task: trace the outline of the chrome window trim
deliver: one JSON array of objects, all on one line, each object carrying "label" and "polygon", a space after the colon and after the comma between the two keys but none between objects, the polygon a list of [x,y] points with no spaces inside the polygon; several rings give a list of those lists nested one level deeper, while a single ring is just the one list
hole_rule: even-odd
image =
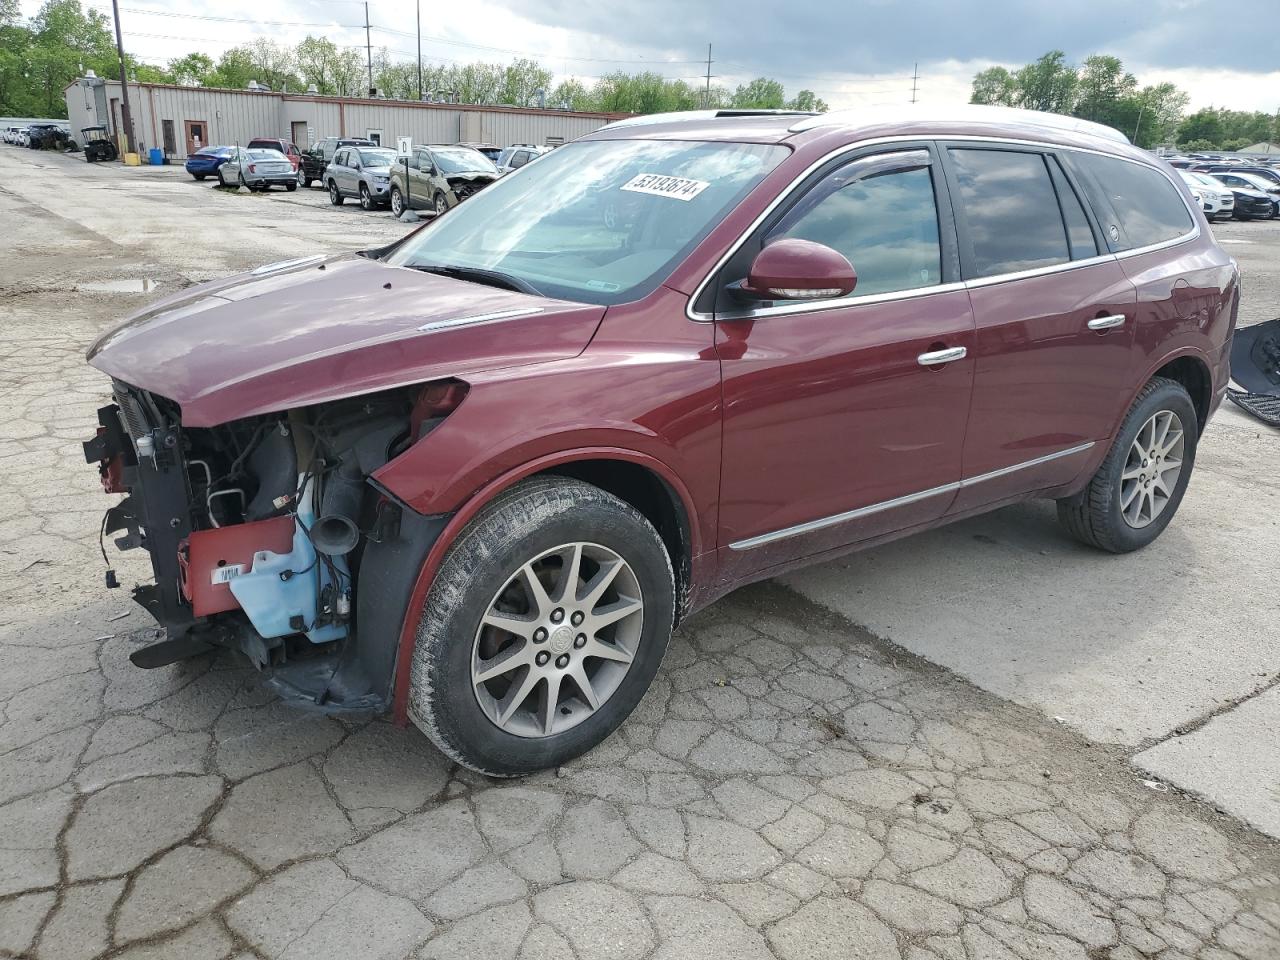
[{"label": "chrome window trim", "polygon": [[931,134],[927,135],[902,135],[864,140],[846,144],[829,152],[812,163],[795,177],[744,230],[697,285],[686,303],[685,316],[695,322],[715,322],[715,314],[696,311],[694,306],[712,280],[769,216],[798,189],[800,185],[819,169],[845,155],[870,147],[899,143],[940,142],[949,145],[968,143],[1004,144],[1091,154],[1117,159],[1156,171],[1168,180],[1190,214],[1193,226],[1188,233],[1156,244],[1045,267],[888,293],[815,302],[801,302],[758,308],[724,317],[728,320],[756,319],[919,297],[1012,281],[1033,276],[1047,275],[1115,260],[1125,259],[1193,241],[1202,235],[1195,211],[1172,176],[1166,171],[1135,158],[1122,156],[1107,151],[1030,139],[968,135]]},{"label": "chrome window trim", "polygon": [[729,550],[743,551],[781,540],[821,530],[867,516],[904,506],[939,495],[953,492],[1086,451],[1095,446],[1096,441],[1088,441],[1071,447],[969,478],[821,518],[729,543]]}]

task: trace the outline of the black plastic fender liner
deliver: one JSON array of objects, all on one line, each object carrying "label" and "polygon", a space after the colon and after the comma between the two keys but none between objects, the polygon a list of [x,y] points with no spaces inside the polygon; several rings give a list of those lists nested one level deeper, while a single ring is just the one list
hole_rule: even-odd
[{"label": "black plastic fender liner", "polygon": [[1235,329],[1231,350],[1231,377],[1249,393],[1280,397],[1280,318],[1257,324]]},{"label": "black plastic fender liner", "polygon": [[1248,413],[1270,425],[1280,427],[1280,317],[1263,323],[1235,329],[1231,350],[1231,378],[1246,389],[1242,391],[1229,389],[1227,395],[1230,400]]},{"label": "black plastic fender liner", "polygon": [[390,707],[399,641],[416,580],[429,552],[449,519],[449,515],[423,516],[393,501],[382,501],[373,529],[366,539],[355,592],[355,631],[329,656],[306,658],[274,668],[266,682],[287,700],[333,713],[360,711],[383,712]]}]

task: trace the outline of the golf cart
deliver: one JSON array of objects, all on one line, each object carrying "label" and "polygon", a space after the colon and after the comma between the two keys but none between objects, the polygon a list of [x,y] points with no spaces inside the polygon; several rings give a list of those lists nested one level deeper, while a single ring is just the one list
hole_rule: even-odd
[{"label": "golf cart", "polygon": [[119,154],[117,146],[110,138],[106,126],[95,126],[82,129],[83,150],[87,162],[104,161],[113,161],[118,159]]}]

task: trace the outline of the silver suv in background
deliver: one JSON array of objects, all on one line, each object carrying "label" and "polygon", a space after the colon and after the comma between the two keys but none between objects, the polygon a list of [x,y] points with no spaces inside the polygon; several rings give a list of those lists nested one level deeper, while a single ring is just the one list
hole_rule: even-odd
[{"label": "silver suv in background", "polygon": [[369,210],[388,204],[390,193],[390,177],[392,165],[396,163],[396,152],[389,148],[365,146],[350,146],[339,148],[324,171],[324,182],[333,206],[341,205],[348,196],[358,200],[362,209]]},{"label": "silver suv in background", "polygon": [[507,174],[531,162],[549,151],[549,147],[540,147],[528,144],[516,144],[504,149],[495,163],[502,174]]}]

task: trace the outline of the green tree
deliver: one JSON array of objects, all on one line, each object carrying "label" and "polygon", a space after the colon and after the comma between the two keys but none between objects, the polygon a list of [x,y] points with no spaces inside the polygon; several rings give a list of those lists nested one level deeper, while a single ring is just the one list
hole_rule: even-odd
[{"label": "green tree", "polygon": [[1034,110],[1059,113],[1070,113],[1074,104],[1075,91],[1078,79],[1075,69],[1067,63],[1063,52],[1056,49],[1018,70],[1014,75],[1018,96],[1017,106]]},{"label": "green tree", "polygon": [[786,104],[787,109],[811,112],[824,113],[829,110],[828,104],[812,91],[808,90],[802,90]]},{"label": "green tree", "polygon": [[991,105],[1014,106],[1019,100],[1014,76],[1009,70],[1001,66],[995,66],[977,73],[972,81],[971,103]]},{"label": "green tree", "polygon": [[567,109],[577,111],[594,111],[598,109],[596,103],[587,87],[580,81],[572,78],[560,82],[548,93],[547,104],[551,108]]},{"label": "green tree", "polygon": [[258,79],[252,57],[245,47],[234,47],[225,51],[219,58],[215,70],[209,75],[208,86],[230,89],[245,89],[250,81]]},{"label": "green tree", "polygon": [[34,17],[29,28],[29,42],[24,45],[20,70],[28,88],[23,100],[29,114],[57,117],[65,116],[66,109],[63,91],[82,72],[81,68],[92,69],[104,76],[118,75],[118,59],[105,16],[96,11],[83,11],[78,0],[47,0]]},{"label": "green tree", "polygon": [[216,69],[213,59],[204,53],[194,52],[170,60],[165,70],[166,82],[189,86],[209,86],[209,79]]},{"label": "green tree", "polygon": [[777,81],[769,78],[758,78],[737,87],[732,96],[732,106],[740,108],[783,109],[785,104],[785,93],[783,85]]},{"label": "green tree", "polygon": [[1075,104],[1072,113],[1080,118],[1119,127],[1127,121],[1134,105],[1133,99],[1137,89],[1137,81],[1133,74],[1126,72],[1119,58],[1107,55],[1094,55],[1085,59],[1078,73]]},{"label": "green tree", "polygon": [[1186,117],[1177,128],[1177,142],[1192,141],[1201,141],[1216,145],[1220,143],[1224,136],[1224,125],[1220,112],[1215,108],[1204,108]]},{"label": "green tree", "polygon": [[314,85],[320,94],[331,95],[353,96],[361,93],[365,75],[365,66],[357,50],[346,48],[341,48],[326,38],[316,38],[309,35],[295,47],[294,58],[296,67],[304,86]]}]

